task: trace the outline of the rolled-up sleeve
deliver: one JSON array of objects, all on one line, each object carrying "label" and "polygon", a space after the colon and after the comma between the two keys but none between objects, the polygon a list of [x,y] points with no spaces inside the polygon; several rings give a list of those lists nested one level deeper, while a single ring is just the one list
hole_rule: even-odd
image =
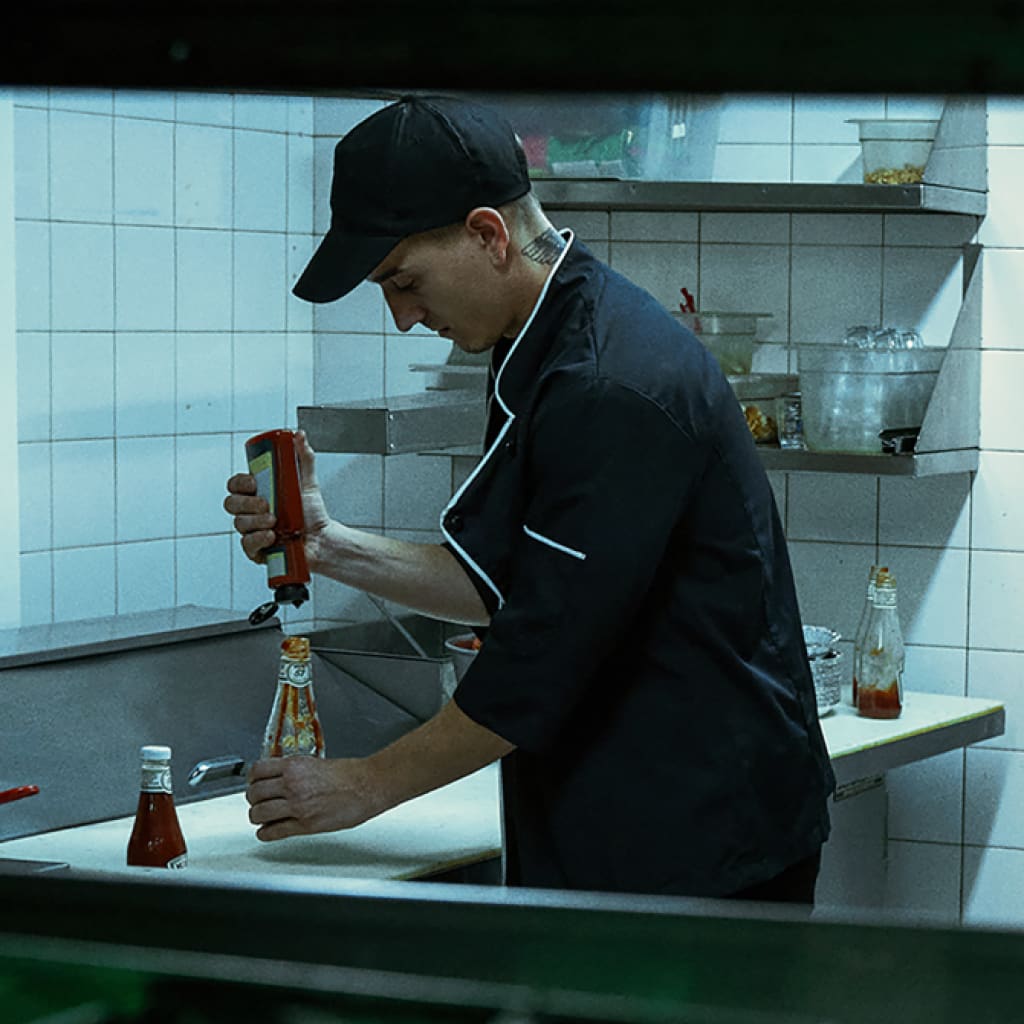
[{"label": "rolled-up sleeve", "polygon": [[493,616],[485,643],[455,693],[456,703],[467,715],[519,747],[539,752],[551,744],[600,667],[628,641],[649,596],[654,579],[706,464],[709,449],[651,399],[621,383],[564,370],[550,377],[525,439],[524,511],[509,561],[505,605]]}]

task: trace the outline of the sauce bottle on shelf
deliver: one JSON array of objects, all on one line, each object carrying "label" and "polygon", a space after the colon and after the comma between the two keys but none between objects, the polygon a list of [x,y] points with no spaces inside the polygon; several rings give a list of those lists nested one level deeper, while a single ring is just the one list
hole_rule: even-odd
[{"label": "sauce bottle on shelf", "polygon": [[324,758],[325,744],[313,689],[309,638],[301,636],[286,637],[282,643],[276,694],[265,732],[261,754],[263,758],[303,755]]},{"label": "sauce bottle on shelf", "polygon": [[898,613],[896,580],[888,570],[884,568],[877,573],[873,603],[866,627],[858,669],[857,712],[864,717],[880,719],[894,719],[901,714],[903,702],[902,678],[905,661],[905,651]]},{"label": "sauce bottle on shelf", "polygon": [[141,746],[141,786],[135,819],[127,850],[127,864],[131,866],[178,869],[187,866],[187,850],[176,812],[173,795],[170,769],[171,747],[158,745]]},{"label": "sauce bottle on shelf", "polygon": [[852,689],[851,704],[856,708],[857,702],[859,663],[864,645],[864,639],[873,604],[874,598],[876,577],[880,567],[873,564],[869,570],[865,602],[863,606],[861,616],[854,635],[853,654]]}]

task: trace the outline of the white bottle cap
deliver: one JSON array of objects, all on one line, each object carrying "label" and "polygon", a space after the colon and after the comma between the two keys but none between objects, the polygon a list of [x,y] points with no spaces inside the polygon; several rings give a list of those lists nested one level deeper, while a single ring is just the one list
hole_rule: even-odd
[{"label": "white bottle cap", "polygon": [[163,745],[145,745],[141,747],[141,755],[143,760],[152,761],[162,761],[169,762],[171,759],[171,747]]}]

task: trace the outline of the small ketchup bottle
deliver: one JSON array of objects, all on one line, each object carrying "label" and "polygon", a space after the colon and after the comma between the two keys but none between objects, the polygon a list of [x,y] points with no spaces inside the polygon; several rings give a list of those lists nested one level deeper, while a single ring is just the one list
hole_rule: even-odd
[{"label": "small ketchup bottle", "polygon": [[171,747],[158,745],[141,746],[141,785],[135,820],[127,850],[127,865],[144,867],[179,869],[187,866],[187,850],[176,812],[172,791],[170,766]]}]

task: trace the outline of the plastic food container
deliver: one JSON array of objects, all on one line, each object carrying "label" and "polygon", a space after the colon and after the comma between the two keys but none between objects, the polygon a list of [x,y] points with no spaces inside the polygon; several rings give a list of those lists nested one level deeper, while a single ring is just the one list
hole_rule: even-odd
[{"label": "plastic food container", "polygon": [[798,385],[798,379],[795,375],[777,374],[751,374],[729,380],[738,399],[752,437],[757,444],[775,445],[779,443],[778,401],[781,396],[795,389]]},{"label": "plastic food container", "polygon": [[674,311],[673,315],[696,335],[715,357],[727,375],[744,375],[750,373],[755,349],[758,318],[772,316],[768,313],[688,312]]},{"label": "plastic food container", "polygon": [[878,184],[908,184],[922,181],[939,122],[935,120],[854,120],[859,129],[865,183]]},{"label": "plastic food container", "polygon": [[820,451],[877,454],[883,449],[878,433],[885,429],[920,427],[945,354],[945,348],[924,348],[893,350],[873,350],[844,345],[805,344],[797,346],[805,441],[809,450]]}]

